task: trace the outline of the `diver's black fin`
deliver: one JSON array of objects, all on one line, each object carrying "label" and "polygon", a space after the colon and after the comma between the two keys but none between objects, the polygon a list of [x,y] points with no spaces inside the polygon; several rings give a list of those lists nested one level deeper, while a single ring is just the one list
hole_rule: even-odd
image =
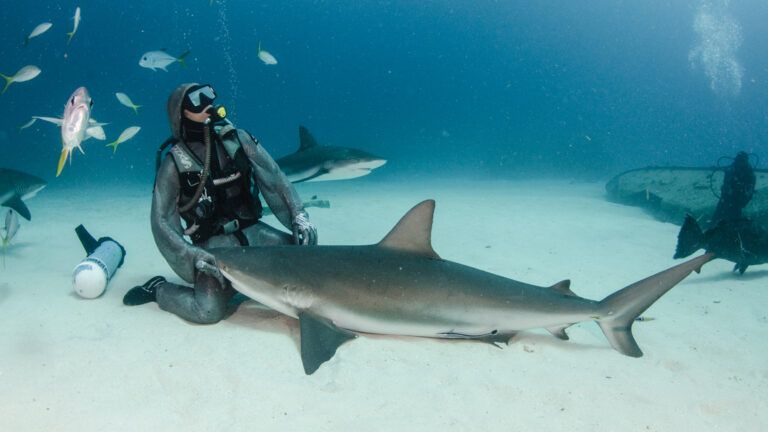
[{"label": "diver's black fin", "polygon": [[748,264],[742,263],[737,263],[734,265],[733,272],[737,272],[738,271],[740,275],[743,275],[746,270],[749,266]]},{"label": "diver's black fin", "polygon": [[89,255],[98,247],[99,243],[84,227],[82,224],[76,227],[75,231],[81,243],[85,250],[87,255]]},{"label": "diver's black fin", "polygon": [[27,220],[31,220],[31,214],[28,208],[22,200],[18,194],[14,194],[9,199],[5,201],[2,205],[10,208],[16,211],[16,212]]},{"label": "diver's black fin", "polygon": [[311,134],[306,127],[300,125],[299,130],[299,134],[300,144],[299,151],[305,150],[309,149],[318,145],[315,139]]},{"label": "diver's black fin", "polygon": [[309,375],[313,373],[325,362],[331,359],[334,355],[338,347],[347,341],[357,336],[352,332],[338,328],[328,320],[318,317],[307,312],[303,312],[299,314],[301,341],[301,354],[303,366],[306,374]]},{"label": "diver's black fin", "polygon": [[673,258],[677,259],[687,257],[702,247],[702,243],[704,235],[696,220],[688,213],[678,235],[678,241],[675,253]]}]

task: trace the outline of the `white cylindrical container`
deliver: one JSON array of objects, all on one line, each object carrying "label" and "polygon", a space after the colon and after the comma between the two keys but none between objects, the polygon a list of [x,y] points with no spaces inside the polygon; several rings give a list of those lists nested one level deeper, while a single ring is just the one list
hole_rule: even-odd
[{"label": "white cylindrical container", "polygon": [[116,242],[110,239],[101,242],[95,250],[78,264],[73,271],[73,277],[72,281],[74,290],[80,297],[91,299],[101,296],[105,291],[108,283],[122,262],[124,255],[124,249]]}]

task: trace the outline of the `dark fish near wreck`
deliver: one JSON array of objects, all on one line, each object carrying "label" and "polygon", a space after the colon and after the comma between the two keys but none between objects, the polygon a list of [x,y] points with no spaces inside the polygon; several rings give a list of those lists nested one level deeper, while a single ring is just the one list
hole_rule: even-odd
[{"label": "dark fish near wreck", "polygon": [[721,220],[714,228],[703,231],[695,219],[691,215],[687,215],[679,233],[677,246],[674,258],[684,258],[702,248],[718,257],[735,263],[733,271],[743,274],[749,266],[768,263],[768,231],[762,226],[748,219]]}]

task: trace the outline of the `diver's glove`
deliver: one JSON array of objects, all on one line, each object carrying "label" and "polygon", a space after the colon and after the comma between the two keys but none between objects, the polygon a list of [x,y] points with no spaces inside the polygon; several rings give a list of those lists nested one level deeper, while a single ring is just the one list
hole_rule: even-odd
[{"label": "diver's glove", "polygon": [[195,268],[199,271],[204,273],[214,278],[219,282],[222,287],[226,284],[223,276],[219,270],[214,256],[210,253],[201,248],[195,248],[197,249],[194,253],[194,258]]},{"label": "diver's glove", "polygon": [[295,244],[300,245],[317,245],[317,228],[309,221],[307,213],[302,211],[295,216],[292,227],[293,235]]}]

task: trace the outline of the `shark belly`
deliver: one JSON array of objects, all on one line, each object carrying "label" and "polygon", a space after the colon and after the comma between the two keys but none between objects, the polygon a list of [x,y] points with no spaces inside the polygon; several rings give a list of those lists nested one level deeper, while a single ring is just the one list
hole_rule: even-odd
[{"label": "shark belly", "polygon": [[350,168],[348,169],[344,168],[342,169],[338,169],[326,170],[321,174],[309,177],[305,177],[307,182],[328,181],[344,180],[358,178],[370,174],[372,170],[365,168]]}]

